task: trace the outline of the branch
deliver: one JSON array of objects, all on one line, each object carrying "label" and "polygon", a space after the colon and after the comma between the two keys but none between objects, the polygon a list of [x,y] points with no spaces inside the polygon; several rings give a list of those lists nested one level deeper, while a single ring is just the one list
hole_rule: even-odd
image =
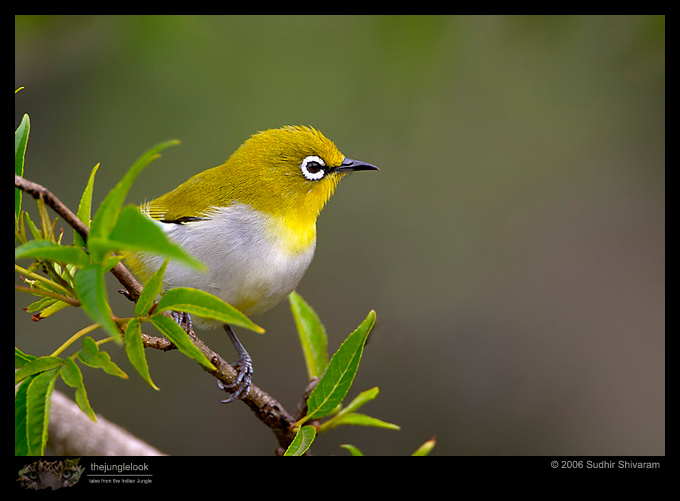
[{"label": "branch", "polygon": [[87,227],[75,214],[47,189],[40,185],[15,174],[15,186],[25,192],[37,199],[43,199],[46,204],[50,207],[60,216],[86,241],[89,231]]},{"label": "branch", "polygon": [[[43,186],[28,180],[16,174],[15,175],[15,186],[25,192],[37,199],[42,199],[50,207],[82,237],[86,242],[90,231],[87,226],[65,205],[51,192]],[[136,301],[142,289],[142,286],[122,263],[119,263],[110,271],[126,289],[131,298]]]},{"label": "branch", "polygon": [[[251,385],[246,395],[241,398],[262,422],[273,430],[281,449],[277,450],[277,454],[289,446],[295,436],[294,428],[296,421],[277,400],[255,385]],[[190,333],[196,346],[218,370],[213,370],[202,367],[206,372],[212,375],[226,385],[231,385],[236,381],[238,374],[234,368],[217,353],[211,349],[191,331]]]},{"label": "branch", "polygon": [[105,456],[149,456],[166,455],[134,436],[126,430],[98,415],[97,422],[93,422],[78,408],[77,404],[58,391],[53,391],[51,399],[51,407],[49,425],[48,449],[53,455],[68,456],[80,455]]},{"label": "branch", "polygon": [[[280,445],[279,453],[286,449],[295,436],[294,427],[296,421],[294,417],[288,413],[278,401],[253,384],[247,394],[241,398],[262,422],[272,429]],[[42,186],[15,174],[15,186],[37,199],[42,198],[47,205],[51,208],[87,241],[89,230],[81,220],[52,193]],[[188,334],[192,337],[194,343],[213,364],[218,370],[205,370],[226,385],[230,385],[235,382],[238,375],[235,369],[217,353],[208,347],[193,331],[189,330]],[[136,302],[142,289],[141,285],[121,262],[110,271],[126,289],[126,294],[131,300]],[[143,340],[145,346],[167,351],[174,347],[171,343],[163,338],[158,338],[147,336]]]}]

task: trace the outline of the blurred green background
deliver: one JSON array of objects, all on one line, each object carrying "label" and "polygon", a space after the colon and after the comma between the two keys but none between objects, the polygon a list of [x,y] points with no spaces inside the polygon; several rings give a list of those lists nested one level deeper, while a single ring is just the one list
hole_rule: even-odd
[{"label": "blurred green background", "polygon": [[[403,427],[399,432],[346,426],[318,438],[314,454],[348,454],[337,445],[351,442],[369,455],[408,455],[433,435],[438,439],[435,455],[665,455],[665,18],[653,16],[555,17],[417,17],[19,16],[15,18],[15,86],[26,86],[15,98],[15,128],[25,112],[32,121],[25,173],[75,209],[92,166],[101,162],[95,186],[96,204],[143,151],[165,139],[181,139],[139,177],[127,200],[135,204],[167,192],[193,174],[223,162],[252,132],[288,124],[309,124],[322,130],[346,155],[379,165],[381,172],[356,174],[344,180],[319,219],[316,257],[298,289],[324,320],[333,351],[373,308],[379,316],[350,396],[378,385],[381,394],[361,411]],[[149,352],[152,378],[162,391],[151,390],[112,346],[114,359],[132,376],[126,381],[83,369],[93,409],[167,453],[193,455],[271,454],[276,445],[273,435],[240,403],[222,407],[214,380],[178,353]],[[255,382],[293,412],[306,383],[306,372],[289,306],[283,303],[255,320],[268,330],[264,336],[239,331],[255,362]],[[69,333],[89,324],[82,311],[66,312],[36,324],[21,309],[31,297],[16,295],[15,345],[34,354],[50,354]],[[228,359],[235,356],[228,340],[219,330],[201,336]],[[132,310],[111,276],[111,296],[121,315]]]}]

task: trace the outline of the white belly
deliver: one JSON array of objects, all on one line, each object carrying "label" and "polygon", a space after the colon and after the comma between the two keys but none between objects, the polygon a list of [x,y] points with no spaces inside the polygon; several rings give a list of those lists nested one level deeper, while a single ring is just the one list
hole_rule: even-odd
[{"label": "white belly", "polygon": [[[315,248],[315,240],[304,252],[291,252],[275,232],[270,231],[267,217],[245,205],[238,205],[217,209],[210,219],[182,224],[158,223],[170,238],[207,265],[209,270],[206,274],[170,261],[165,274],[164,288],[191,287],[203,290],[219,297],[247,315],[260,313],[274,306],[294,290],[311,262]],[[158,269],[164,259],[147,255],[142,257],[146,269],[152,272]]]}]

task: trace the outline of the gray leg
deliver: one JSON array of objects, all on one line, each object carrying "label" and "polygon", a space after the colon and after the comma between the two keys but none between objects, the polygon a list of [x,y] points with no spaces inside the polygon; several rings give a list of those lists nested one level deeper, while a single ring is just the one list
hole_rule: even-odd
[{"label": "gray leg", "polygon": [[231,340],[239,356],[239,360],[232,367],[238,371],[238,377],[234,383],[227,385],[218,380],[218,386],[222,389],[231,393],[227,399],[221,400],[222,403],[229,403],[238,398],[242,398],[247,394],[252,382],[253,369],[252,360],[250,356],[236,336],[230,326],[225,323],[224,328]]}]

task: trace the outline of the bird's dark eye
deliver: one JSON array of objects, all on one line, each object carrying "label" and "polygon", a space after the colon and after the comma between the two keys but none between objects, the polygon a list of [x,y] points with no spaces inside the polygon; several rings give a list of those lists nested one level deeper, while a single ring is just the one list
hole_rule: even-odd
[{"label": "bird's dark eye", "polygon": [[308,172],[313,174],[318,172],[322,167],[318,162],[314,161],[310,161],[305,165],[306,169]]},{"label": "bird's dark eye", "polygon": [[325,173],[325,163],[320,157],[313,155],[305,157],[300,166],[302,172],[306,179],[313,181],[319,180],[324,177]]}]

